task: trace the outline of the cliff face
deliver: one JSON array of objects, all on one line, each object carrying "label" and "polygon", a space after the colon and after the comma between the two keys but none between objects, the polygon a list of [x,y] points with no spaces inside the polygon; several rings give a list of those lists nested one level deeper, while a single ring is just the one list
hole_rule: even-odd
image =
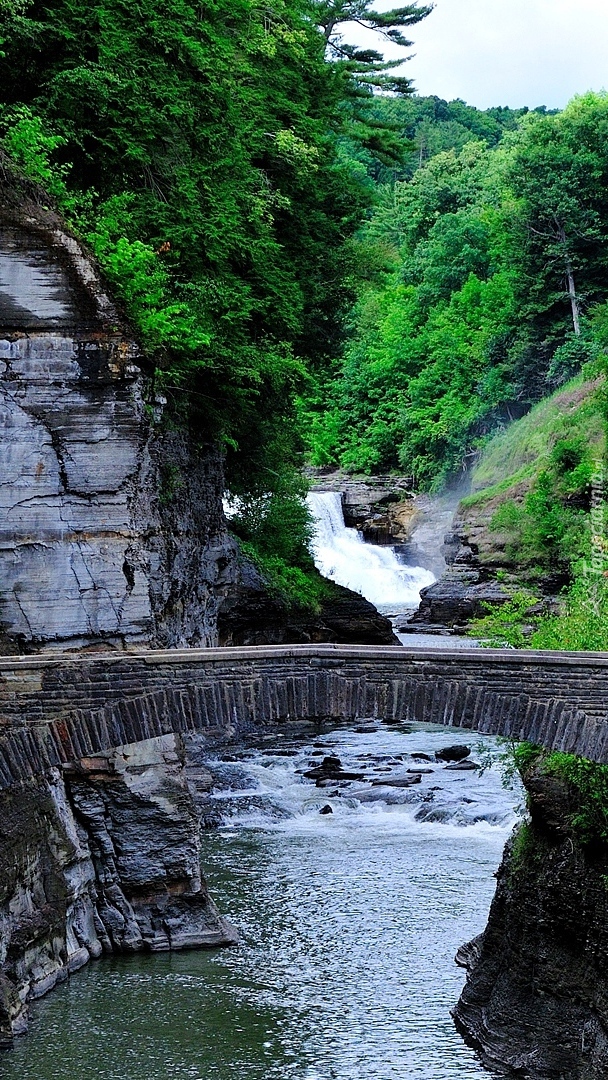
[{"label": "cliff face", "polygon": [[200,838],[197,812],[185,776],[181,741],[172,735],[113,750],[110,756],[86,759],[67,772],[51,771],[48,775],[4,792],[0,799],[3,838],[0,847],[0,1047],[10,1046],[14,1036],[26,1030],[28,1002],[40,997],[92,959],[104,954],[226,945],[236,942],[235,930],[215,911],[200,871]]},{"label": "cliff face", "polygon": [[0,210],[0,639],[2,651],[144,644],[166,646],[217,644],[217,611],[234,579],[235,545],[227,535],[221,505],[223,482],[221,457],[212,445],[195,455],[181,435],[160,432],[150,421],[150,384],[144,362],[86,257],[51,215],[36,208],[15,211]]},{"label": "cliff face", "polygon": [[548,1080],[598,1080],[608,1075],[608,853],[605,846],[582,845],[570,823],[578,804],[564,782],[534,770],[526,779],[531,808],[531,823],[523,825],[507,849],[498,876],[498,886],[485,933],[460,951],[457,961],[468,968],[467,984],[454,1014],[458,1028],[480,1051],[486,1064],[508,1070],[506,1074]]}]

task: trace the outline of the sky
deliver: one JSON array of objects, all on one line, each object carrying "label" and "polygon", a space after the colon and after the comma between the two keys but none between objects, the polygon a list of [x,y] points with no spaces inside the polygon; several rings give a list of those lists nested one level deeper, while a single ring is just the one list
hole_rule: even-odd
[{"label": "sky", "polygon": [[[416,54],[404,67],[403,74],[414,80],[417,93],[451,99],[460,98],[481,109],[498,105],[561,108],[576,94],[591,90],[608,89],[608,0],[435,0],[435,9],[428,18],[407,32],[414,43],[410,52]],[[344,32],[344,39],[352,43],[374,45],[389,59],[404,55],[403,50],[381,44],[377,36],[349,26]],[[376,0],[375,10],[386,11],[400,6],[398,0]]]}]

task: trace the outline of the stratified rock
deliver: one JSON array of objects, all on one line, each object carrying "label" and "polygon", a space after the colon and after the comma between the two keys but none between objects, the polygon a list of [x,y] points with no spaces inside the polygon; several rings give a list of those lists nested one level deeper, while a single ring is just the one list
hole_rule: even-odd
[{"label": "stratified rock", "polygon": [[[473,620],[487,615],[489,610],[499,607],[510,600],[515,591],[528,590],[541,598],[543,607],[538,613],[546,614],[557,610],[555,597],[567,582],[563,574],[546,572],[540,582],[529,566],[517,565],[511,551],[510,535],[495,529],[491,524],[505,497],[497,496],[486,500],[462,502],[459,506],[449,532],[445,533],[443,551],[447,568],[436,583],[422,590],[420,607],[409,621],[410,627],[432,627],[463,628]],[[511,490],[510,495],[518,502],[523,502],[529,486],[524,484]]]},{"label": "stratified rock", "polygon": [[86,759],[64,776],[57,771],[4,791],[1,797],[2,843],[0,847],[0,1046],[10,1046],[14,1036],[26,1030],[28,1002],[44,995],[93,958],[105,953],[176,949],[235,943],[236,931],[217,913],[200,873],[199,820],[185,779],[179,742],[173,735],[114,750],[110,756]]},{"label": "stratified rock", "polygon": [[345,525],[358,529],[367,542],[379,544],[391,544],[397,541],[409,541],[418,513],[414,500],[413,479],[391,475],[356,478],[342,473],[310,470],[313,491],[338,491],[342,496]]},{"label": "stratified rock", "polygon": [[28,652],[51,648],[123,648],[133,645],[192,646],[217,645],[217,609],[233,582],[237,544],[228,536],[222,510],[223,460],[216,446],[193,449],[185,435],[159,428],[164,401],[154,396],[151,367],[108,294],[94,264],[57,217],[34,203],[16,204],[6,183],[11,169],[0,154],[0,428],[0,648],[4,652]]},{"label": "stratified rock", "polygon": [[449,566],[445,574],[438,582],[421,590],[421,602],[418,610],[410,620],[408,625],[420,628],[428,623],[434,627],[463,627],[473,619],[482,617],[487,614],[488,605],[498,606],[509,601],[512,594],[503,584],[488,580],[482,582],[480,573],[474,570],[457,569]]},{"label": "stratified rock", "polygon": [[580,808],[580,799],[561,781],[535,770],[525,780],[531,802],[532,821],[521,826],[505,853],[487,927],[483,934],[458,953],[457,961],[468,969],[467,983],[454,1014],[457,1026],[490,1067],[511,1070],[519,1076],[557,1080],[603,1080],[608,1074],[608,851],[605,844],[582,845],[571,821]]},{"label": "stratified rock", "polygon": [[322,601],[320,613],[316,613],[291,607],[278,596],[272,595],[260,574],[248,560],[240,559],[238,580],[222,604],[218,619],[220,645],[241,645],[321,643],[399,645],[389,620],[380,614],[371,603],[360,595],[330,581],[324,582],[326,598]]}]

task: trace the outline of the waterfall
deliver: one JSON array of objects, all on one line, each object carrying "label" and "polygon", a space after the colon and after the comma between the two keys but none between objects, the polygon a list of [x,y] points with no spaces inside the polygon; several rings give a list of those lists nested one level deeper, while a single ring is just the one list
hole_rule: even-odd
[{"label": "waterfall", "polygon": [[365,543],[358,531],[345,526],[340,493],[335,492],[311,492],[306,499],[316,525],[313,546],[316,567],[324,576],[362,595],[375,605],[417,608],[420,601],[420,590],[436,581],[432,573],[419,567],[406,566],[400,562],[392,548],[377,546]]}]

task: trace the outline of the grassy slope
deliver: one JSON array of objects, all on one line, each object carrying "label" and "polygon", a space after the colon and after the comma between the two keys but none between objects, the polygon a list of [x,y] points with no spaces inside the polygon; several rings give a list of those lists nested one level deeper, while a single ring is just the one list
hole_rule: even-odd
[{"label": "grassy slope", "polygon": [[552,449],[559,440],[581,437],[597,450],[597,457],[602,455],[604,435],[603,422],[596,398],[600,380],[593,381],[581,375],[538,404],[525,416],[491,439],[483,451],[472,475],[472,494],[463,500],[461,506],[465,509],[492,499],[501,502],[513,497],[516,490],[519,497],[530,487],[534,479],[547,463]]}]

